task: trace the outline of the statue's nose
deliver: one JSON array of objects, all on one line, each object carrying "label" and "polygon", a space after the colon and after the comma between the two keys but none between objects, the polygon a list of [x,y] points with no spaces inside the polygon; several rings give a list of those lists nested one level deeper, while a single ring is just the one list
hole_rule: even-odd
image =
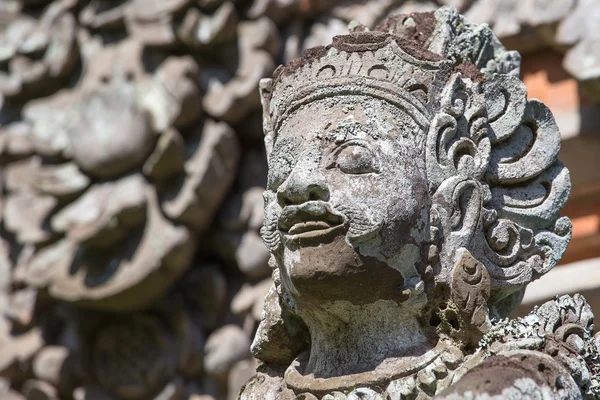
[{"label": "statue's nose", "polygon": [[327,184],[322,176],[314,171],[302,170],[297,170],[292,172],[279,188],[277,194],[279,204],[283,207],[289,205],[297,205],[309,201],[319,200],[324,201],[329,200],[329,189]]}]

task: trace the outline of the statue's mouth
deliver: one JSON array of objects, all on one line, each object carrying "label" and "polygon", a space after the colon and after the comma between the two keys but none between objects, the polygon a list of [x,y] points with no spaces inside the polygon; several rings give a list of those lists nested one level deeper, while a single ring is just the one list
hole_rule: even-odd
[{"label": "statue's mouth", "polygon": [[299,205],[287,206],[284,208],[280,217],[278,227],[282,234],[290,239],[301,238],[312,238],[327,235],[344,227],[345,217],[340,214],[333,211],[328,203],[320,201],[310,201]]}]

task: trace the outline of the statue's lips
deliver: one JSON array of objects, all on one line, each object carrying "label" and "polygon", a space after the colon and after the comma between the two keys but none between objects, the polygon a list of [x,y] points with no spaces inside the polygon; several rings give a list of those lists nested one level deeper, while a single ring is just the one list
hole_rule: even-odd
[{"label": "statue's lips", "polygon": [[343,216],[334,212],[331,208],[329,204],[321,201],[310,201],[300,205],[294,206],[286,206],[283,211],[279,219],[279,229],[284,235],[296,237],[313,237],[328,233],[344,225],[345,220]]}]

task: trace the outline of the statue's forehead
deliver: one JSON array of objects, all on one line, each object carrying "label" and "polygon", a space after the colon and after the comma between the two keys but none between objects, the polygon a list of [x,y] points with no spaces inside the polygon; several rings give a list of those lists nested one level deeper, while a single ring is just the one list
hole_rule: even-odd
[{"label": "statue's forehead", "polygon": [[347,95],[321,99],[305,105],[294,112],[282,123],[275,137],[273,153],[289,152],[295,153],[307,147],[320,145],[324,143],[335,143],[339,144],[349,140],[362,139],[371,142],[377,142],[400,141],[399,145],[407,141],[413,146],[420,147],[422,133],[420,127],[407,112],[381,99],[360,95]]}]

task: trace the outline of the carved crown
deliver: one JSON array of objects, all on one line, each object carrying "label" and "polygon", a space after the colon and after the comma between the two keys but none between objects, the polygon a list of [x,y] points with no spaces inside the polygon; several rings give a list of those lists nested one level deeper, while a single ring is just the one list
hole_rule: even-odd
[{"label": "carved crown", "polygon": [[[272,131],[276,132],[280,124],[288,115],[309,102],[326,97],[348,94],[363,94],[382,99],[407,111],[423,129],[428,126],[430,118],[428,104],[430,100],[429,91],[438,74],[449,70],[451,62],[434,53],[406,45],[400,46],[401,37],[382,32],[358,32],[347,35],[336,36],[330,46],[312,49],[305,57],[275,71],[274,78],[270,84],[268,80],[262,82],[263,98],[268,97],[265,106],[265,113]],[[264,92],[272,92],[272,96],[265,96]]]}]

